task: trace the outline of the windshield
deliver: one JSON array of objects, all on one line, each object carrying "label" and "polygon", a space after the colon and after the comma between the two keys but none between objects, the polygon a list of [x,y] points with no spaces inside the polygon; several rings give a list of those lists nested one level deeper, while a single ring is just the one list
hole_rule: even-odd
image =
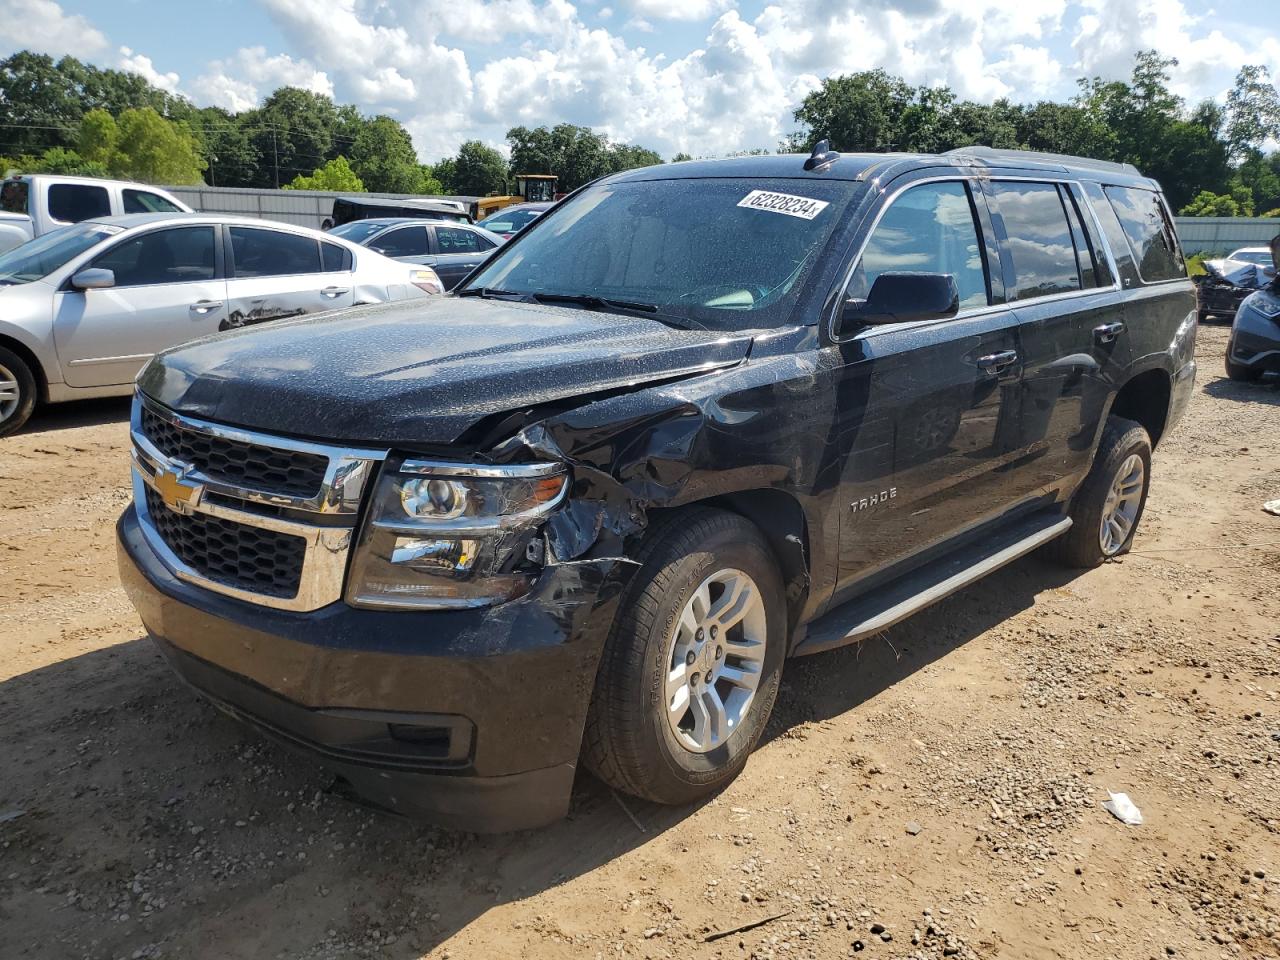
[{"label": "windshield", "polygon": [[386,223],[367,221],[351,221],[351,222],[337,226],[328,231],[330,235],[340,237],[354,243],[361,244],[367,239],[387,227]]},{"label": "windshield", "polygon": [[512,209],[508,211],[501,211],[479,222],[478,225],[492,232],[505,235],[517,232],[540,215],[541,211]]},{"label": "windshield", "polygon": [[107,238],[121,232],[122,228],[91,223],[82,223],[58,229],[12,249],[0,256],[0,285],[11,285],[31,282],[43,278]]},{"label": "windshield", "polygon": [[542,217],[518,241],[500,251],[467,285],[468,289],[541,297],[594,297],[654,307],[665,317],[712,329],[755,329],[783,324],[855,191],[853,183],[795,179],[711,178],[607,183],[583,191]]}]

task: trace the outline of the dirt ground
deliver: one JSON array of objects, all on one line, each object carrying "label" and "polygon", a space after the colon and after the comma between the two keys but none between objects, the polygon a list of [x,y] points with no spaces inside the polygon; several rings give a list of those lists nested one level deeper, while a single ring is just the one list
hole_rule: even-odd
[{"label": "dirt ground", "polygon": [[[1235,385],[1221,376],[1226,331],[1210,326],[1200,332],[1201,375],[1189,415],[1157,451],[1150,501],[1134,554],[1086,574],[1068,573],[1032,556],[862,646],[789,663],[770,733],[737,783],[702,807],[670,810],[618,798],[583,774],[570,819],[543,831],[496,837],[460,835],[374,813],[330,792],[330,780],[316,764],[238,727],[179,684],[152,649],[116,580],[112,525],[128,500],[125,401],[49,409],[0,449],[0,956],[65,958],[525,958],[1015,958],[1280,957],[1280,520],[1261,511],[1263,501],[1280,498],[1280,385]],[[1125,827],[1100,807],[1109,791],[1129,793],[1146,822]]]}]

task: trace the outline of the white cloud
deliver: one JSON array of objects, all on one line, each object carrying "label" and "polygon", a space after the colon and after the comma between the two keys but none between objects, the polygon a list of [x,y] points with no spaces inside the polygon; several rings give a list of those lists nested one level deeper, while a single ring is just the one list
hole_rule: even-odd
[{"label": "white cloud", "polygon": [[52,0],[0,0],[0,23],[4,23],[4,30],[0,34],[0,52],[8,53],[24,49],[52,55],[55,59],[67,54],[83,59],[92,57],[104,51],[109,45],[106,36],[92,25],[83,15],[65,13],[60,5]]},{"label": "white cloud", "polygon": [[280,86],[294,86],[332,97],[335,89],[327,74],[318,70],[305,60],[296,60],[284,54],[269,56],[265,47],[241,48],[231,59],[211,61],[207,72],[196,79],[191,90],[198,101],[224,107],[237,112],[254,108],[264,96]]},{"label": "white cloud", "polygon": [[168,72],[162,73],[155,68],[151,59],[140,53],[136,53],[129,47],[123,46],[119,48],[120,58],[118,65],[119,69],[141,75],[152,85],[173,94],[178,93],[179,75],[175,72]]},{"label": "white cloud", "polygon": [[622,0],[621,5],[626,7],[639,16],[665,20],[699,21],[709,19],[733,6],[733,0]]}]

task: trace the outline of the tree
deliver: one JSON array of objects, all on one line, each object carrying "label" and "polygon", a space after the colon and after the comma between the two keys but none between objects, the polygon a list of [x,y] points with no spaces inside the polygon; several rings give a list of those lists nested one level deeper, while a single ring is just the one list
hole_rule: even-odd
[{"label": "tree", "polygon": [[688,161],[694,159],[691,155],[682,151],[675,155],[672,160],[672,163]]},{"label": "tree", "polygon": [[6,148],[16,154],[37,154],[52,146],[72,147],[83,111],[72,84],[49,56],[22,51],[0,61],[0,116]]},{"label": "tree", "polygon": [[59,146],[48,149],[37,159],[30,159],[22,166],[23,172],[100,177],[109,177],[112,173],[104,162],[86,159],[76,152]]},{"label": "tree", "polygon": [[559,179],[559,190],[570,191],[600,176],[620,170],[663,162],[655,151],[636,145],[612,144],[603,136],[588,128],[569,124],[559,124],[552,128],[542,127],[531,129],[521,126],[509,129],[506,136],[511,149],[510,170],[512,174],[555,174]]},{"label": "tree", "polygon": [[351,168],[345,157],[339,156],[316,169],[311,176],[298,176],[283,189],[327,191],[349,193],[366,191],[364,184]]},{"label": "tree", "polygon": [[1201,192],[1194,197],[1192,201],[1180,209],[1178,215],[1185,217],[1234,217],[1240,215],[1240,207],[1238,201],[1228,195],[1219,195],[1207,190]]},{"label": "tree", "polygon": [[102,108],[95,108],[84,115],[81,121],[77,141],[78,155],[86,161],[101,164],[104,168],[109,165],[112,156],[116,150],[119,137],[119,129],[112,115]]},{"label": "tree", "polygon": [[[790,139],[788,146],[798,152],[810,152],[819,140],[829,139],[832,149],[843,151],[870,152],[917,149],[917,145],[908,135],[930,136],[937,127],[938,98],[929,93],[928,88],[915,88],[881,69],[823,79],[820,88],[807,94],[794,113],[794,119],[805,128]],[[907,123],[903,121],[909,108],[914,108]]]},{"label": "tree", "polygon": [[201,143],[201,152],[207,164],[205,179],[212,186],[246,186],[259,181],[261,156],[251,139],[242,120],[222,108],[209,107],[197,110],[190,122]]},{"label": "tree", "polygon": [[463,142],[454,160],[450,188],[451,192],[464,195],[477,196],[506,193],[507,163],[498,151],[476,140]]},{"label": "tree", "polygon": [[663,162],[660,155],[654,150],[636,145],[622,144],[610,144],[607,151],[604,173],[613,173],[648,166],[658,165]]},{"label": "tree", "polygon": [[1265,140],[1280,138],[1280,95],[1271,80],[1269,72],[1265,66],[1245,65],[1238,73],[1233,88],[1228,95],[1226,109],[1226,142],[1233,159],[1242,159],[1251,151],[1257,151]]},{"label": "tree", "polygon": [[351,148],[351,165],[370,191],[396,193],[421,193],[423,182],[422,172],[409,134],[399,122],[387,116],[377,116],[365,124]]},{"label": "tree", "polygon": [[272,187],[291,180],[298,175],[306,175],[330,157],[334,131],[338,121],[337,108],[329,97],[294,87],[281,87],[266,98],[261,107],[242,120],[250,141],[261,159],[254,186]]},{"label": "tree", "polygon": [[200,184],[205,162],[199,155],[198,143],[184,123],[166,120],[150,107],[122,111],[117,121],[119,135],[108,165],[114,175],[160,184]]}]

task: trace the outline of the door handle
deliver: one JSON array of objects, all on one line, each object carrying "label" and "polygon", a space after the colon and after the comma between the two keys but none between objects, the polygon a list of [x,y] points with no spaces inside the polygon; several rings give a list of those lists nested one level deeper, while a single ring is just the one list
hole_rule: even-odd
[{"label": "door handle", "polygon": [[1114,342],[1125,329],[1125,324],[1122,322],[1114,322],[1101,325],[1093,329],[1094,339],[1097,344],[1102,345]]},{"label": "door handle", "polygon": [[989,374],[996,374],[1017,361],[1019,355],[1013,350],[1007,350],[977,358],[976,364]]},{"label": "door handle", "polygon": [[322,295],[331,298],[335,298],[344,294],[348,293],[350,288],[334,286],[330,286],[325,288],[321,291]]},{"label": "door handle", "polygon": [[190,308],[194,313],[202,316],[223,306],[223,301],[203,299],[192,304]]}]

